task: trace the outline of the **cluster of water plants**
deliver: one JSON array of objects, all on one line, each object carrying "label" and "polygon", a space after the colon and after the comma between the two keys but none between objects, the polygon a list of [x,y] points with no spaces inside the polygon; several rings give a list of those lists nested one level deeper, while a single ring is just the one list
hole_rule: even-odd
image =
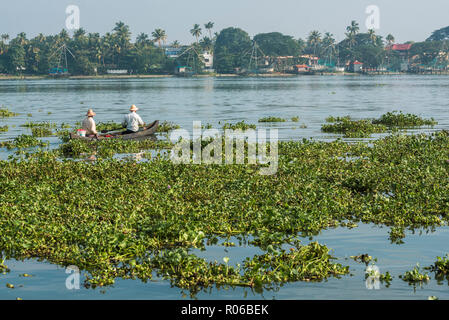
[{"label": "cluster of water plants", "polygon": [[97,131],[101,132],[102,131],[109,131],[122,130],[123,128],[122,124],[111,121],[107,121],[109,122],[100,122],[96,124],[96,127]]},{"label": "cluster of water plants", "polygon": [[258,122],[262,122],[260,123],[267,122],[285,122],[286,120],[282,118],[270,116],[271,117],[267,117],[259,119]]},{"label": "cluster of water plants", "polygon": [[24,124],[20,126],[23,127],[31,129],[32,136],[35,137],[48,137],[53,135],[53,133],[52,129],[53,129],[57,127],[56,123],[46,122],[27,122]]},{"label": "cluster of water plants", "polygon": [[431,266],[428,269],[438,274],[443,275],[449,275],[449,254],[444,257],[437,257],[437,261]]},{"label": "cluster of water plants", "polygon": [[17,113],[13,113],[15,112],[10,111],[6,108],[2,106],[0,109],[0,118],[5,118],[17,116],[20,115]]},{"label": "cluster of water plants", "polygon": [[147,139],[138,141],[117,139],[105,139],[103,140],[86,141],[84,140],[68,140],[60,145],[57,150],[61,156],[77,158],[78,157],[88,155],[95,155],[104,158],[108,158],[112,157],[116,154],[127,153],[138,153],[143,151],[141,150],[153,150],[170,149],[173,145],[169,140],[155,140]]},{"label": "cluster of water plants", "polygon": [[[332,261],[328,247],[313,243],[303,247],[297,237],[318,235],[324,229],[360,222],[369,222],[394,228],[433,228],[448,222],[449,165],[448,161],[449,135],[443,131],[427,135],[393,135],[374,141],[371,145],[341,141],[321,142],[311,140],[279,142],[278,170],[274,176],[258,175],[259,165],[206,165],[176,164],[162,157],[148,162],[123,161],[109,157],[119,150],[130,152],[150,148],[167,148],[155,141],[131,142],[116,140],[99,141],[93,144],[75,140],[61,146],[60,150],[39,152],[21,160],[0,161],[0,190],[9,190],[0,194],[0,246],[4,257],[21,259],[39,257],[60,265],[76,265],[86,272],[86,287],[112,284],[117,277],[150,280],[154,272],[179,287],[194,291],[213,285],[263,286],[299,280],[312,281],[347,274],[348,268]],[[227,241],[231,236],[247,241],[266,252],[231,266],[226,262],[208,262],[190,251],[218,240]],[[61,154],[72,156],[93,151],[106,156],[92,164],[82,161],[60,161]],[[17,147],[21,139],[38,139],[28,136],[16,140]],[[291,245],[291,249],[285,249],[282,245]]]},{"label": "cluster of water plants", "polygon": [[[246,286],[260,288],[295,281],[320,281],[332,276],[339,277],[349,273],[348,267],[335,262],[327,247],[315,242],[302,246],[299,237],[313,237],[325,229],[340,226],[351,227],[360,222],[389,226],[391,242],[400,243],[407,229],[430,229],[448,223],[449,165],[448,161],[449,136],[446,130],[429,134],[402,135],[398,133],[367,143],[363,142],[351,143],[342,141],[322,142],[311,140],[279,142],[278,171],[272,176],[258,175],[261,164],[207,165],[175,164],[165,157],[155,157],[148,162],[114,159],[115,154],[170,149],[173,144],[166,140],[125,141],[118,139],[91,141],[67,140],[54,150],[42,150],[0,162],[0,189],[9,191],[0,193],[0,262],[6,258],[24,259],[37,257],[62,266],[75,265],[85,271],[85,287],[112,285],[116,278],[136,278],[147,281],[155,275],[171,281],[174,285],[194,292],[210,286]],[[238,261],[209,262],[193,253],[192,249],[206,249],[207,245],[223,242],[223,246],[235,246],[230,237],[261,249],[264,253]],[[34,136],[22,135],[10,141],[0,143],[3,147],[20,149],[47,145]],[[431,270],[445,274],[449,268],[448,258],[439,258]],[[416,268],[400,277],[406,281],[422,281],[421,273]],[[38,130],[57,128],[53,123],[27,123],[27,127]],[[256,127],[241,121],[223,127],[243,130]],[[367,264],[374,260],[367,253],[350,258]],[[74,161],[60,158],[74,158],[95,155],[96,162]],[[379,276],[388,286],[393,276],[388,273]],[[67,135],[69,125],[62,125],[57,134]],[[329,119],[340,123],[353,121],[345,117]],[[114,130],[114,123],[106,123],[105,128]],[[8,269],[1,263],[0,271]],[[176,125],[167,123],[166,128]]]},{"label": "cluster of water plants", "polygon": [[11,141],[6,141],[0,142],[0,147],[5,147],[8,149],[13,149],[17,148],[19,149],[35,147],[45,147],[49,144],[48,143],[40,140],[33,136],[23,134],[18,136]]},{"label": "cluster of water plants", "polygon": [[240,129],[241,130],[256,129],[256,125],[254,124],[248,124],[243,120],[236,123],[225,123],[223,126],[223,130],[229,129],[236,130]]},{"label": "cluster of water plants", "polygon": [[0,132],[7,132],[9,129],[8,125],[4,125],[6,126],[0,126]]},{"label": "cluster of water plants", "polygon": [[34,128],[38,127],[43,128],[55,128],[57,127],[56,123],[48,122],[34,122],[30,121],[32,122],[26,122],[25,124],[21,125],[21,127],[30,128]]},{"label": "cluster of water plants", "polygon": [[169,121],[164,121],[160,123],[159,124],[159,128],[158,126],[157,132],[161,132],[161,133],[165,132],[169,132],[176,129],[179,129],[180,127],[179,125]]},{"label": "cluster of water plants", "polygon": [[429,275],[420,271],[420,269],[419,265],[416,265],[411,271],[407,271],[402,275],[399,276],[401,279],[412,284],[417,283],[424,283],[429,281],[430,279]]},{"label": "cluster of water plants", "polygon": [[330,124],[326,124],[322,125],[321,129],[323,132],[334,133],[340,133],[349,138],[360,137],[368,137],[375,133],[382,133],[387,131],[387,127],[383,125],[374,124],[369,120],[352,120],[344,118],[340,118],[337,122]]},{"label": "cluster of water plants", "polygon": [[424,119],[414,114],[409,113],[405,114],[401,111],[394,111],[392,112],[388,112],[380,117],[379,119],[375,119],[371,122],[374,124],[381,124],[390,127],[394,127],[405,128],[409,127],[432,126],[438,124],[433,118],[429,119]]},{"label": "cluster of water plants", "polygon": [[389,112],[376,119],[369,119],[353,120],[350,116],[336,117],[331,116],[326,118],[326,122],[331,123],[322,125],[321,129],[323,132],[344,134],[345,137],[352,138],[359,137],[361,138],[370,136],[374,133],[383,133],[392,130],[394,131],[398,129],[419,127],[424,126],[433,126],[438,123],[433,118],[429,119],[424,119],[416,115],[407,113],[405,114],[401,112],[393,111],[394,112]]}]

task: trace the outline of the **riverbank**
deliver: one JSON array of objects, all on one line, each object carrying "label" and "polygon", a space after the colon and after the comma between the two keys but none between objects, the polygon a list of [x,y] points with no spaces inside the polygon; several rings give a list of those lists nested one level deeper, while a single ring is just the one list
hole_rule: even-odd
[{"label": "riverbank", "polygon": [[[161,75],[87,75],[89,76],[83,75],[72,76],[61,78],[64,79],[87,80],[97,79],[101,80],[116,79],[143,79],[166,78],[173,78],[178,76],[174,75],[163,74]],[[356,73],[340,72],[336,73],[328,72],[319,72],[321,73],[307,74],[309,76],[381,76],[424,75],[449,75],[449,72],[443,73],[432,73],[418,74],[397,72],[383,73]],[[243,77],[254,77],[269,78],[282,77],[289,78],[299,76],[303,76],[307,75],[284,73],[270,73],[268,74],[251,74],[247,75],[231,74],[201,74],[192,76],[191,78],[204,78],[209,77],[220,78]],[[57,79],[53,77],[44,75],[25,75],[21,76],[7,75],[0,75],[0,80],[40,80]]]}]

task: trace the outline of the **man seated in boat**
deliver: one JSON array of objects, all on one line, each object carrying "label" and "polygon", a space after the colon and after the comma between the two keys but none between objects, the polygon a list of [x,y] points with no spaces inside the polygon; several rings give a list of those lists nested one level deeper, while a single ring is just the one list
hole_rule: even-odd
[{"label": "man seated in boat", "polygon": [[[125,115],[124,119],[122,123],[122,126],[127,129],[127,130],[122,133],[123,134],[130,134],[135,133],[139,131],[139,126],[145,126],[145,124],[142,119],[136,112],[139,109],[134,105],[133,104],[130,108],[130,113],[126,115]],[[144,131],[147,128],[143,127]]]},{"label": "man seated in boat", "polygon": [[92,118],[97,114],[91,109],[89,109],[86,115],[86,118],[83,120],[82,125],[82,130],[83,128],[86,132],[86,136],[89,137],[98,137],[98,133],[96,129],[96,124],[94,119]]}]

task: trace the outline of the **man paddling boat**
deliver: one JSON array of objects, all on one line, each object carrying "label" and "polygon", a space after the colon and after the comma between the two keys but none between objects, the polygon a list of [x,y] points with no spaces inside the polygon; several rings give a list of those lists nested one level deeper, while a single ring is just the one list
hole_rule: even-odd
[{"label": "man paddling boat", "polygon": [[[135,133],[139,131],[139,126],[144,126],[145,124],[139,115],[136,113],[138,109],[134,104],[130,108],[130,113],[126,115],[125,115],[124,119],[122,123],[122,126],[127,129],[127,130],[122,133],[123,134],[130,134]],[[143,129],[146,130],[145,126]]]},{"label": "man paddling boat", "polygon": [[98,137],[98,133],[96,129],[96,125],[94,120],[93,117],[97,114],[91,109],[89,109],[86,115],[86,118],[83,120],[82,125],[82,130],[83,128],[86,132],[86,136],[91,137]]}]

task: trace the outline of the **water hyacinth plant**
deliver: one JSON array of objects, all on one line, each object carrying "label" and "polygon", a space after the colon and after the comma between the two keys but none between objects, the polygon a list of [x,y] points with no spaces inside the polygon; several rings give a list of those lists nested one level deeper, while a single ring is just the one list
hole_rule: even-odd
[{"label": "water hyacinth plant", "polygon": [[430,277],[426,274],[420,272],[420,268],[418,264],[417,266],[415,266],[413,270],[405,272],[404,274],[399,276],[402,280],[411,283],[411,284],[416,283],[424,283],[429,281]]},{"label": "water hyacinth plant", "polygon": [[16,113],[10,111],[6,108],[2,106],[0,109],[0,118],[5,118],[17,116],[20,114]]},{"label": "water hyacinth plant", "polygon": [[395,130],[407,128],[412,128],[424,126],[432,126],[438,123],[433,119],[424,119],[412,114],[404,114],[401,112],[392,111],[394,112],[389,112],[383,115],[378,119],[370,119],[352,120],[350,116],[338,117],[327,117],[325,122],[332,123],[323,125],[321,129],[323,132],[344,134],[345,137],[350,138],[358,138],[369,137],[374,133],[383,133],[388,131],[386,130]]},{"label": "water hyacinth plant", "polygon": [[55,128],[57,127],[56,123],[46,122],[26,122],[25,124],[21,125],[21,127],[32,128]]},{"label": "water hyacinth plant", "polygon": [[51,129],[45,127],[41,127],[37,126],[39,127],[33,127],[31,128],[32,134],[32,136],[37,137],[48,137],[53,135],[53,133]]},{"label": "water hyacinth plant", "polygon": [[[142,150],[146,147],[160,149],[155,141],[130,143],[116,140],[94,143],[73,141],[58,150],[35,153],[20,161],[0,161],[0,190],[9,190],[0,194],[0,248],[6,258],[38,257],[60,265],[76,265],[87,273],[86,286],[102,286],[114,283],[116,278],[138,278],[144,281],[151,279],[153,272],[171,281],[175,285],[193,292],[212,285],[256,286],[295,281],[318,280],[346,274],[346,267],[333,262],[326,247],[318,244],[298,245],[289,250],[281,250],[282,244],[292,243],[298,236],[313,236],[328,228],[360,221],[403,228],[431,228],[447,222],[447,197],[449,186],[447,155],[449,135],[443,131],[427,135],[393,135],[374,141],[370,144],[339,141],[325,142],[309,140],[279,142],[279,171],[271,177],[256,174],[259,165],[213,165],[203,166],[184,164],[176,165],[166,158],[155,158],[148,162],[111,159],[110,155],[123,150]],[[222,262],[208,262],[192,253],[192,248],[205,248],[206,242],[233,237],[242,239],[251,235],[253,244],[258,246],[266,253],[243,260],[241,266],[234,267]],[[106,157],[91,164],[83,161],[60,160],[65,148],[72,154],[104,152]],[[350,155],[354,160],[344,160]]]},{"label": "water hyacinth plant", "polygon": [[402,111],[392,111],[394,112],[389,112],[383,115],[378,119],[372,121],[373,124],[381,124],[390,127],[394,127],[405,128],[410,127],[431,126],[438,124],[433,118],[429,119],[424,119],[416,115],[408,113],[406,114],[402,113]]},{"label": "water hyacinth plant", "polygon": [[285,122],[286,120],[282,118],[270,116],[271,117],[267,117],[259,119],[258,122]]},{"label": "water hyacinth plant", "polygon": [[387,131],[387,127],[383,125],[376,124],[372,124],[370,120],[349,120],[345,118],[341,118],[335,123],[322,125],[321,129],[323,132],[334,133],[340,133],[345,135],[345,137],[368,137],[374,133],[382,133]]},{"label": "water hyacinth plant", "polygon": [[97,131],[101,132],[102,131],[109,131],[122,130],[124,129],[122,125],[123,124],[112,122],[114,121],[110,121],[108,122],[99,122],[96,126]]},{"label": "water hyacinth plant", "polygon": [[436,272],[438,274],[449,275],[449,254],[448,254],[444,257],[437,257],[437,261],[431,266],[428,269],[432,271],[432,272]]},{"label": "water hyacinth plant", "polygon": [[157,132],[161,132],[161,133],[165,132],[169,132],[176,129],[179,129],[180,127],[179,125],[172,122],[166,121],[164,121],[158,125],[160,126],[158,127]]},{"label": "water hyacinth plant", "polygon": [[12,149],[17,148],[19,149],[35,147],[45,147],[49,144],[46,142],[44,142],[32,136],[22,134],[18,136],[11,141],[8,141],[0,142],[0,147],[5,147],[8,149]]},{"label": "water hyacinth plant", "polygon": [[229,123],[225,123],[223,126],[223,130],[229,129],[236,130],[240,129],[241,130],[256,129],[256,125],[254,124],[248,124],[243,120],[233,124]]}]

